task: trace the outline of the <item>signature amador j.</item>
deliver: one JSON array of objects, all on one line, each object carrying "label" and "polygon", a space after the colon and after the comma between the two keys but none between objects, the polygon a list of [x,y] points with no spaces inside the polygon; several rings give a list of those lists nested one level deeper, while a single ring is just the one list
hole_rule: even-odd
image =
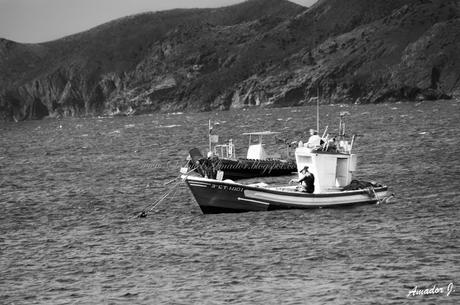
[{"label": "signature amador j.", "polygon": [[419,288],[416,285],[413,289],[409,290],[407,297],[416,296],[426,295],[430,295],[445,294],[446,296],[450,296],[454,291],[455,293],[454,285],[453,283],[449,283],[448,285],[444,287],[438,286],[436,284],[429,288]]}]

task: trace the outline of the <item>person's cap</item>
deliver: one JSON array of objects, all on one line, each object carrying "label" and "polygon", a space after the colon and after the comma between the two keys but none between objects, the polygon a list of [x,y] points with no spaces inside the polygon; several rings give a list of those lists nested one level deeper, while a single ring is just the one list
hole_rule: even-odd
[{"label": "person's cap", "polygon": [[304,167],[301,171],[301,172],[304,171],[308,170],[309,167],[308,166],[304,166]]},{"label": "person's cap", "polygon": [[316,132],[318,131],[314,129],[310,129],[310,132]]}]

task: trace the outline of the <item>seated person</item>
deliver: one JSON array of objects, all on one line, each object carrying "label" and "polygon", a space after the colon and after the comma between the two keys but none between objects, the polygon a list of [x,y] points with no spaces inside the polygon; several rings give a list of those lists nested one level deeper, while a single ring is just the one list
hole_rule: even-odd
[{"label": "seated person", "polygon": [[313,174],[308,171],[308,166],[305,166],[300,172],[302,175],[300,179],[292,179],[289,183],[295,182],[300,183],[299,188],[302,192],[313,193],[314,191],[314,181],[315,179]]},{"label": "seated person", "polygon": [[336,138],[334,137],[332,138],[328,141],[326,148],[327,146],[327,151],[330,152],[337,152],[337,145]]},{"label": "seated person", "polygon": [[313,129],[310,129],[310,137],[307,143],[307,147],[312,148],[319,147],[321,146],[321,142],[322,140],[320,136],[319,136],[317,131]]}]

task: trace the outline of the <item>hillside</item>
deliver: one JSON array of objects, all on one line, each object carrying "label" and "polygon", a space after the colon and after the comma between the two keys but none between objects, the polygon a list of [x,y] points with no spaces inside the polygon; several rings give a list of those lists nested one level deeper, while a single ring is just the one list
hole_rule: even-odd
[{"label": "hillside", "polygon": [[136,15],[113,21],[84,32],[57,40],[38,44],[22,44],[2,39],[0,45],[0,118],[10,120],[32,119],[47,116],[74,116],[132,112],[138,113],[182,110],[197,111],[255,106],[283,106],[303,104],[319,90],[326,102],[348,102],[371,103],[393,100],[437,99],[460,93],[460,10],[458,1],[452,0],[347,0],[321,0],[309,9],[287,1],[271,0],[251,0],[236,5],[215,9],[174,10]]}]

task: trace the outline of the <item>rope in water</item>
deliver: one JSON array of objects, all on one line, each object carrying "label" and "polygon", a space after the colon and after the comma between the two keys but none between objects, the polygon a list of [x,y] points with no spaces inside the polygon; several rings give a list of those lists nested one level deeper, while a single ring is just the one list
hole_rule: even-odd
[{"label": "rope in water", "polygon": [[149,206],[151,206],[150,209],[147,210],[148,206],[141,211],[143,212],[141,212],[132,218],[139,218],[146,217],[148,214],[150,212],[157,206],[173,192],[176,188],[182,181],[178,181],[162,196],[159,199]]},{"label": "rope in water", "polygon": [[[183,181],[181,180],[180,180],[174,184],[171,188],[156,201],[153,203],[148,205],[138,214],[132,217],[133,218],[142,218],[147,216],[149,212],[150,212],[172,193],[173,190],[177,191],[177,186]],[[181,178],[181,176],[179,176],[169,181],[163,185],[167,185]],[[186,175],[190,173],[196,169],[192,169],[183,175]],[[147,209],[150,205],[150,209],[148,211]]]}]

